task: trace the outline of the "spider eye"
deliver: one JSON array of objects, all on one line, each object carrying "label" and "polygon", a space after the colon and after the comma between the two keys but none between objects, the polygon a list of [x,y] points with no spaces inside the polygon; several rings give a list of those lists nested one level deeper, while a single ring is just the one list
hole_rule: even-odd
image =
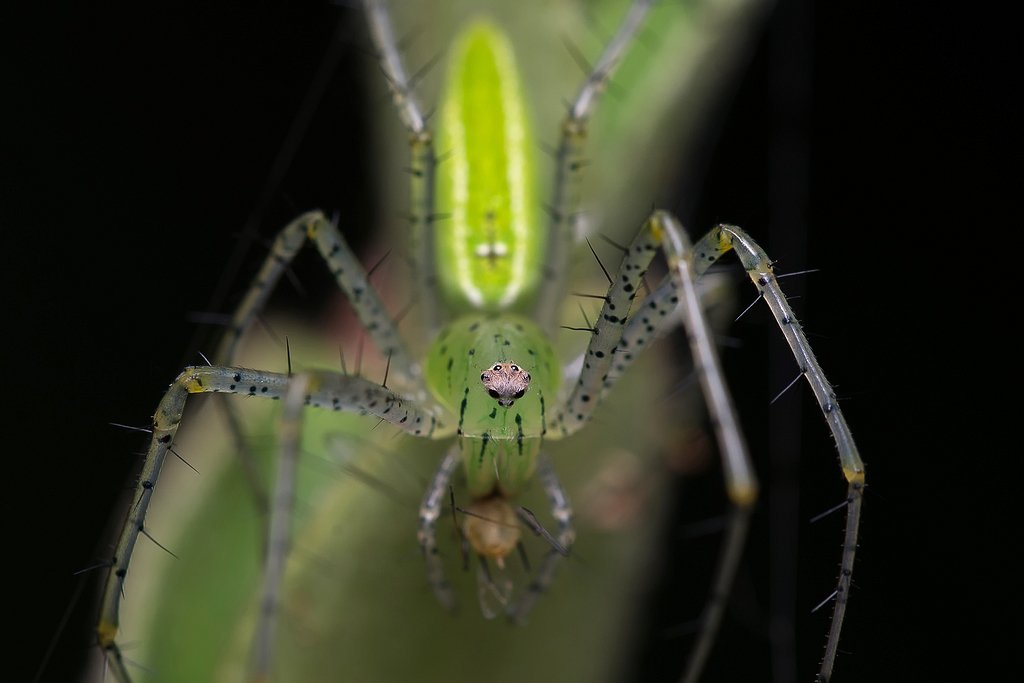
[{"label": "spider eye", "polygon": [[501,366],[498,364],[497,364],[492,368],[494,372],[500,372],[501,370]]},{"label": "spider eye", "polygon": [[500,395],[498,391],[494,389],[489,389],[488,392],[489,396],[496,399],[500,397]]},{"label": "spider eye", "polygon": [[485,382],[489,381],[490,379],[490,375],[486,372],[485,372],[481,374],[480,379]]},{"label": "spider eye", "polygon": [[514,398],[518,399],[523,397],[525,393],[525,389],[519,391],[514,394]]},{"label": "spider eye", "polygon": [[517,372],[519,371],[519,367],[517,365],[513,364],[510,367],[511,371],[513,372]]}]

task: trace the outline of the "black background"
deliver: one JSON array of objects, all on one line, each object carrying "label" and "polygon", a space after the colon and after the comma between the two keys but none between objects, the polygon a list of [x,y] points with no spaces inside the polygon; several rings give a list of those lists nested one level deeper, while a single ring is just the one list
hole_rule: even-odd
[{"label": "black background", "polygon": [[[1012,330],[1019,299],[997,276],[1016,267],[1011,245],[1020,227],[1014,200],[1020,191],[1020,50],[1006,35],[1006,19],[965,10],[960,3],[781,2],[721,123],[698,202],[677,200],[693,227],[727,219],[763,237],[783,269],[822,268],[788,291],[805,290],[797,308],[841,397],[868,467],[869,484],[851,604],[836,681],[1011,680],[1020,596],[1010,579],[1021,471],[1009,410],[1017,344]],[[99,542],[137,461],[138,437],[110,428],[109,421],[144,425],[163,388],[187,361],[196,339],[189,312],[205,310],[247,216],[260,203],[274,157],[340,17],[360,21],[359,13],[330,5],[295,11],[279,4],[183,10],[159,3],[125,13],[80,7],[40,7],[32,18],[3,24],[14,32],[4,70],[3,187],[5,339],[4,428],[7,623],[14,632],[4,667],[11,681],[31,679],[81,579],[71,574],[102,556]],[[293,166],[260,215],[262,235],[306,208],[344,206],[362,226],[377,219],[363,199],[369,191],[364,149],[358,147],[365,38],[357,27]],[[766,371],[772,351],[753,337],[741,354],[729,353],[733,376],[754,382],[744,399],[762,403],[789,380]],[[68,680],[88,648],[92,614],[79,606],[60,638],[42,680]],[[800,464],[801,520],[839,501],[832,454]],[[782,415],[749,438],[765,443],[788,424]],[[785,467],[770,459],[760,464],[768,492]],[[754,526],[755,546],[765,544],[770,496]],[[804,424],[821,436],[813,409],[804,404]],[[256,247],[242,265],[242,283],[260,256]],[[791,208],[802,191],[808,194],[806,210]],[[821,553],[837,553],[838,539],[829,538]],[[651,678],[661,662],[638,668]]]}]

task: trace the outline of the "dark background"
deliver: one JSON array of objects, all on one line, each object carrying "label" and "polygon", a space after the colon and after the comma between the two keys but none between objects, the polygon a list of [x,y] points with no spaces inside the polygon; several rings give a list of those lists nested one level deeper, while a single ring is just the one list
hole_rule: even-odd
[{"label": "dark background", "polygon": [[[1017,343],[1010,327],[1021,305],[997,275],[1017,266],[1010,245],[1021,223],[1014,209],[1020,189],[1019,47],[1007,35],[1005,18],[965,12],[962,3],[782,2],[767,28],[735,97],[724,110],[699,201],[678,200],[690,225],[705,227],[726,219],[762,236],[782,269],[821,268],[822,272],[787,282],[822,361],[837,388],[869,469],[862,535],[836,681],[1010,680],[1021,595],[1010,575],[1021,468],[1006,405]],[[365,38],[357,25],[291,169],[271,196],[263,192],[275,156],[340,18],[361,19],[355,11],[328,5],[295,11],[280,4],[183,10],[159,3],[127,14],[81,7],[38,7],[36,16],[10,23],[12,56],[4,60],[3,183],[5,346],[4,436],[8,626],[16,633],[3,666],[11,680],[31,680],[82,578],[72,573],[98,560],[112,509],[130,479],[140,441],[107,423],[145,424],[163,389],[186,362],[198,338],[189,312],[208,310],[224,261],[256,206],[263,236],[307,207],[346,208],[355,226],[375,224],[367,193],[366,150],[352,145],[361,126]],[[822,451],[794,466],[770,445],[758,455],[767,493],[753,528],[751,584],[765,586],[773,514],[804,520],[842,500],[833,454]],[[739,401],[762,404],[792,377],[756,319],[739,328],[744,353],[728,353],[733,375],[751,383]],[[748,436],[752,444],[773,444],[803,429],[820,441],[823,426],[802,389]],[[92,620],[85,598],[71,614],[42,680],[68,680],[88,649]],[[811,545],[799,552],[838,558],[839,535],[801,532]],[[651,677],[674,655],[638,651],[638,676]],[[725,642],[750,643],[755,663],[767,647],[727,622]],[[825,631],[798,632],[802,650],[818,654]],[[258,246],[241,262],[242,283],[262,253]],[[725,644],[718,657],[743,657],[746,651]],[[801,494],[799,510],[785,508],[793,499],[793,481]]]}]

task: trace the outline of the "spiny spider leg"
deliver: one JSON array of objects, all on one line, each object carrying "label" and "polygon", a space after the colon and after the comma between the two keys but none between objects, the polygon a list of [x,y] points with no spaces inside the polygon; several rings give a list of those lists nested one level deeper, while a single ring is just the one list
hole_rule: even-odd
[{"label": "spiny spider leg", "polygon": [[[313,243],[361,322],[382,354],[388,357],[390,365],[405,383],[412,386],[414,397],[422,401],[428,400],[428,393],[423,386],[419,368],[412,359],[392,319],[388,314],[379,296],[368,280],[367,273],[335,225],[319,211],[311,211],[289,222],[277,235],[267,256],[234,314],[214,357],[215,364],[224,366],[233,365],[240,341],[259,316],[279,281],[308,240]],[[258,509],[266,510],[266,494],[258,476],[235,408],[228,401],[218,401],[224,412],[245,473],[255,493]]]},{"label": "spiny spider leg", "polygon": [[568,555],[575,541],[575,530],[572,525],[573,511],[567,495],[559,480],[549,459],[542,456],[539,461],[537,472],[550,503],[552,514],[558,525],[555,539],[560,547],[551,547],[546,554],[543,563],[530,583],[525,594],[509,609],[509,619],[517,624],[524,624],[539,598],[548,588],[554,580],[555,572],[562,559]]},{"label": "spiny spider leg", "polygon": [[[775,318],[787,341],[803,375],[809,384],[835,440],[841,466],[848,483],[846,527],[832,619],[818,677],[823,682],[830,678],[836,655],[851,582],[865,479],[865,468],[831,386],[828,382],[793,311],[780,287],[767,254],[746,232],[736,226],[720,225],[711,230],[693,247],[695,274],[700,277],[729,250],[735,249],[742,264]],[[664,330],[673,318],[670,314],[678,301],[676,280],[670,277],[643,301],[629,317],[614,355],[614,360],[601,396],[625,370],[652,338]],[[742,526],[747,525],[744,516],[738,509],[732,518],[723,547],[721,563],[742,545]],[[725,608],[723,600],[729,586],[726,578],[719,571],[704,619],[706,625],[708,610]],[[703,660],[712,643],[706,627],[696,649]],[[685,680],[694,680],[699,674],[698,661],[691,660]],[[598,323],[607,322],[602,315]]]},{"label": "spiny spider leg", "polygon": [[[622,348],[634,298],[650,263],[659,247],[665,254],[695,366],[719,445],[728,496],[734,511],[720,554],[712,594],[702,616],[701,634],[690,656],[684,680],[692,681],[698,678],[722,618],[728,591],[742,552],[750,512],[757,496],[758,485],[717,356],[710,327],[706,321],[697,292],[693,250],[680,224],[668,212],[656,211],[645,222],[625,253],[595,324],[579,378],[563,408],[556,413],[553,431],[559,434],[572,434],[588,420],[600,398],[612,384],[611,368]],[[665,297],[664,290],[658,289],[651,297]]]},{"label": "spiny spider leg", "polygon": [[[549,265],[567,263],[570,249],[576,241],[574,233],[574,214],[579,202],[577,189],[581,180],[584,144],[587,136],[589,118],[595,112],[599,99],[615,68],[634,40],[650,7],[650,0],[636,0],[632,5],[573,100],[562,124],[559,142],[555,151],[555,179],[548,209],[550,218],[545,249],[546,266],[543,270],[543,288],[551,293],[565,290],[566,269]],[[557,323],[559,297],[543,296],[537,301],[536,318],[544,325],[552,329]]]},{"label": "spiny spider leg", "polygon": [[865,480],[865,467],[831,385],[826,378],[795,315],[779,285],[767,253],[744,231],[736,226],[720,225],[714,228],[695,245],[697,273],[701,274],[731,248],[735,250],[744,268],[766,302],[784,335],[802,374],[809,384],[834,438],[844,476],[848,482],[846,528],[832,618],[826,645],[817,679],[826,682],[831,676],[837,651],[851,583]]},{"label": "spiny spider leg", "polygon": [[272,291],[307,240],[315,246],[367,332],[382,355],[390,358],[390,368],[408,382],[414,382],[416,397],[422,400],[419,394],[427,395],[420,379],[420,368],[412,359],[392,319],[388,314],[377,292],[368,281],[366,272],[336,226],[319,211],[312,211],[298,217],[281,229],[267,257],[234,315],[228,331],[220,345],[215,358],[218,363],[228,362],[233,358],[241,338],[263,310]]},{"label": "spiny spider leg", "polygon": [[444,497],[448,492],[452,475],[462,463],[460,451],[457,445],[453,445],[448,451],[434,475],[422,502],[419,513],[419,525],[417,537],[427,565],[428,582],[441,605],[449,611],[455,608],[455,600],[451,586],[446,577],[436,541],[436,523],[441,514]]},{"label": "spiny spider leg", "polygon": [[[131,681],[116,640],[123,586],[135,544],[144,526],[146,514],[164,462],[178,429],[188,396],[197,393],[226,393],[280,400],[287,392],[292,378],[287,375],[236,367],[199,366],[186,368],[174,381],[162,399],[153,417],[153,435],[133,498],[133,503],[120,534],[101,600],[101,615],[97,630],[98,642],[107,654],[107,662],[118,681]],[[304,405],[366,415],[373,415],[413,435],[438,438],[451,434],[451,430],[429,411],[404,399],[388,389],[362,378],[322,371],[306,373],[308,387],[303,400]]]},{"label": "spiny spider leg", "polygon": [[296,476],[302,428],[302,415],[310,385],[310,376],[303,373],[293,377],[285,393],[279,428],[279,454],[265,552],[264,570],[257,624],[253,637],[253,660],[251,674],[256,680],[270,680],[272,653],[280,601],[280,589],[284,579],[285,567],[291,544],[291,519],[295,496]]},{"label": "spiny spider leg", "polygon": [[439,297],[435,267],[434,210],[434,193],[437,162],[432,135],[426,124],[426,118],[416,99],[401,59],[388,13],[381,3],[375,0],[366,0],[365,7],[371,38],[391,93],[393,102],[402,123],[410,135],[411,161],[411,198],[410,217],[412,233],[412,260],[416,267],[414,291],[418,292],[417,308],[428,331],[432,333],[438,329],[440,320],[438,308]]}]

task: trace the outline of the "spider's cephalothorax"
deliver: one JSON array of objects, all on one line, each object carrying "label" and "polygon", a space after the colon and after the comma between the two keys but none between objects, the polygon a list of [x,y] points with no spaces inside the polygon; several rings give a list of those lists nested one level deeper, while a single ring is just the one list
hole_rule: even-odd
[{"label": "spider's cephalothorax", "polygon": [[[425,365],[425,376],[438,402],[452,414],[470,494],[474,498],[487,497],[498,491],[507,496],[515,495],[533,476],[553,405],[557,402],[560,375],[554,351],[543,332],[530,320],[514,314],[475,314],[461,317],[443,328],[428,353]],[[521,364],[494,359],[522,359]]]}]

